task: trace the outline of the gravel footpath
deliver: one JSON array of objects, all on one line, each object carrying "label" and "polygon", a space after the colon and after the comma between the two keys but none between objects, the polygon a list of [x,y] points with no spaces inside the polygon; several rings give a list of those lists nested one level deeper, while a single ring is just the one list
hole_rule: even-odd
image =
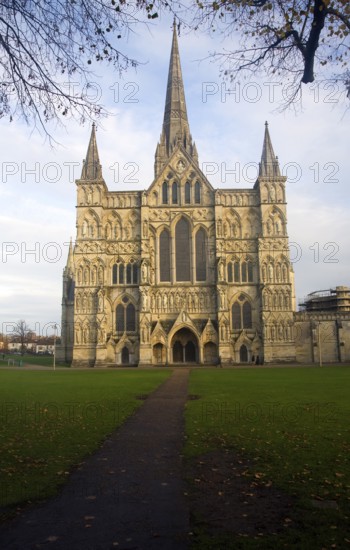
[{"label": "gravel footpath", "polygon": [[174,370],[172,376],[146,399],[142,407],[108,438],[98,451],[86,459],[72,475],[59,496],[41,505],[26,510],[17,518],[0,526],[0,549],[5,550],[58,549],[72,550],[147,549],[186,550],[189,527],[189,514],[185,494],[185,485],[182,478],[182,462],[181,455],[184,431],[184,407],[187,397],[188,368]]}]

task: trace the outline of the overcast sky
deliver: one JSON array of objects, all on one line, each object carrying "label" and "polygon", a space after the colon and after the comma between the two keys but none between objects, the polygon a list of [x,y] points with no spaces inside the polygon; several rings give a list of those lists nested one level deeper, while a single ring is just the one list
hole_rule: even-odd
[{"label": "overcast sky", "polygon": [[[292,110],[280,113],[278,109],[283,94],[288,94],[285,84],[272,85],[268,79],[253,79],[234,88],[220,79],[219,66],[206,59],[208,52],[221,48],[220,39],[193,33],[180,35],[179,44],[190,128],[198,149],[200,165],[214,187],[231,188],[248,188],[253,187],[261,154],[265,120],[268,120],[273,146],[283,172],[287,176],[288,230],[295,273],[297,299],[301,300],[310,291],[350,284],[349,219],[350,154],[349,141],[350,115],[339,91],[324,84],[304,89],[302,111],[297,114]],[[0,190],[1,203],[0,220],[2,248],[0,282],[0,310],[2,331],[6,333],[13,322],[24,318],[37,333],[52,333],[52,324],[61,322],[62,271],[66,262],[69,239],[75,237],[75,216],[76,190],[74,180],[80,177],[82,160],[86,154],[90,133],[90,125],[80,126],[73,120],[67,122],[65,128],[49,128],[60,145],[52,149],[42,135],[28,127],[23,121],[10,122],[2,118],[0,136],[2,180]],[[123,43],[124,50],[144,63],[135,71],[131,68],[121,79],[110,68],[99,66],[91,80],[90,95],[95,94],[112,114],[99,125],[97,137],[104,178],[110,190],[147,189],[153,180],[154,155],[162,124],[172,35],[170,18],[162,18],[150,29],[140,28]]]}]

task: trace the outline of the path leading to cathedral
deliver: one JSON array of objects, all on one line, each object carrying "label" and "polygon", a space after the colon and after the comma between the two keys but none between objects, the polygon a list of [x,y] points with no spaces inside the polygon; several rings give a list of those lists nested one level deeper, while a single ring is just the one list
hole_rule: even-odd
[{"label": "path leading to cathedral", "polygon": [[126,549],[185,549],[189,529],[188,520],[189,516],[181,470],[181,457],[184,429],[184,406],[187,398],[188,368],[174,370],[172,376],[147,398],[141,408],[103,444],[100,450],[86,460],[73,474],[60,495],[42,506],[25,511],[21,516],[0,528],[0,545],[2,549],[20,550],[39,549],[91,550]]}]

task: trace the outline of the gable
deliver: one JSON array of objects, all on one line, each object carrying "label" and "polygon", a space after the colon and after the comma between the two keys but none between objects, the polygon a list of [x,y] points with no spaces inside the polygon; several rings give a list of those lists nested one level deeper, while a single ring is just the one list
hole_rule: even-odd
[{"label": "gable", "polygon": [[[148,200],[148,204],[153,206],[170,205],[174,204],[177,205],[214,205],[214,189],[197,165],[180,144],[174,151],[160,173],[152,183],[146,193]],[[165,196],[164,184],[167,186],[167,201]],[[196,200],[198,197],[198,185],[199,187],[200,200]]]}]

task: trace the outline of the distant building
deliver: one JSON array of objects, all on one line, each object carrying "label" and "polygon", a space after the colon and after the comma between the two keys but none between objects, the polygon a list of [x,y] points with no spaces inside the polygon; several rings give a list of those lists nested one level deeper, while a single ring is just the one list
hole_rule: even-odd
[{"label": "distant building", "polygon": [[334,289],[311,292],[300,305],[303,310],[309,312],[343,312],[350,311],[350,291],[349,287],[343,286],[338,286]]}]

